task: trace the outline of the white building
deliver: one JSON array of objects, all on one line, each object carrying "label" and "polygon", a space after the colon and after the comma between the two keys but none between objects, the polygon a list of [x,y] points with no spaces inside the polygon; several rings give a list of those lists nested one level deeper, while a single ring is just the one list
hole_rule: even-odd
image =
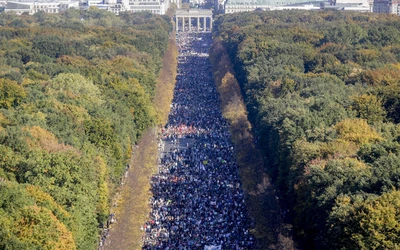
[{"label": "white building", "polygon": [[[226,0],[224,7],[224,13],[231,13],[242,12],[253,11],[257,9],[267,10],[300,9],[305,9],[309,10],[316,9],[320,9],[320,4],[327,1],[323,0],[316,0],[312,1],[308,0]],[[309,4],[312,2],[314,4]]]},{"label": "white building", "polygon": [[169,6],[169,0],[111,0],[85,0],[80,3],[80,9],[86,9],[92,6],[96,6],[97,8],[107,10],[112,12],[118,15],[119,13],[124,11],[133,12],[138,12],[147,11],[152,13],[161,15],[165,14]]},{"label": "white building", "polygon": [[8,1],[5,7],[5,12],[13,12],[17,14],[27,13],[32,15],[40,11],[47,13],[59,13],[64,10],[71,8],[79,8],[79,1],[72,2],[68,1],[27,1]]},{"label": "white building", "polygon": [[365,12],[370,12],[372,11],[372,7],[369,1],[370,0],[331,0],[330,4],[329,6],[325,6],[324,9],[346,10],[352,11]]},{"label": "white building", "polygon": [[170,6],[169,1],[170,0],[123,0],[127,11],[133,12],[137,12],[148,11],[152,13],[157,14],[164,15],[169,7]]},{"label": "white building", "polygon": [[48,13],[59,13],[64,10],[71,8],[82,9],[87,9],[92,6],[115,13],[117,15],[121,12],[125,11],[134,12],[147,11],[152,13],[161,15],[165,14],[170,5],[170,0],[80,0],[82,1],[77,0],[73,1],[63,0],[59,1],[55,0],[15,0],[7,2],[5,8],[5,12],[13,12],[17,14],[27,13],[34,14],[40,11]]},{"label": "white building", "polygon": [[[257,9],[264,10],[312,10],[327,9],[344,10],[364,12],[371,12],[372,10],[370,0],[304,0],[226,0],[224,8],[224,13],[231,13],[240,12],[253,11]],[[391,1],[389,0],[374,0],[377,1]]]},{"label": "white building", "polygon": [[82,9],[87,9],[91,7],[92,6],[99,8],[97,9],[106,10],[112,12],[117,15],[119,15],[120,12],[127,11],[125,5],[120,2],[118,2],[115,0],[87,0],[79,3],[79,8]]}]

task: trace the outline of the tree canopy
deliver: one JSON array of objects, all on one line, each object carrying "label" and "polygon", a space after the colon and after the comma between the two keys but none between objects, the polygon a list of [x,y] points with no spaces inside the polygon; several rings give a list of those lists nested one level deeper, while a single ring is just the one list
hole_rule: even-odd
[{"label": "tree canopy", "polygon": [[311,12],[307,11],[267,11],[217,16],[214,37],[221,40],[235,66],[236,75],[243,93],[256,139],[266,159],[265,169],[269,172],[282,199],[282,208],[287,214],[287,219],[293,224],[295,233],[305,249],[399,249],[400,236],[397,226],[399,210],[396,202],[399,190],[400,148],[399,104],[400,82],[399,66],[400,58],[398,42],[400,37],[399,17],[391,15],[330,11]]},{"label": "tree canopy", "polygon": [[123,13],[119,16],[94,8],[87,10],[68,10],[60,14],[54,15],[39,12],[32,16],[26,15],[17,16],[7,13],[0,14],[0,215],[0,249],[95,249],[98,239],[98,228],[108,218],[110,202],[131,155],[131,149],[145,129],[154,124],[156,118],[153,103],[156,82],[172,26],[167,17],[145,13]]}]

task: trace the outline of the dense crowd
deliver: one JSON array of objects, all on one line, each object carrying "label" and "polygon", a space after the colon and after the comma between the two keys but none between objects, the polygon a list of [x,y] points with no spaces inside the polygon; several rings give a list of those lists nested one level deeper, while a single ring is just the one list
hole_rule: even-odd
[{"label": "dense crowd", "polygon": [[177,38],[179,47],[178,74],[174,97],[168,122],[162,132],[164,147],[167,151],[162,154],[158,173],[152,177],[151,182],[153,196],[150,200],[151,209],[149,220],[142,226],[143,234],[143,249],[253,249],[253,236],[249,233],[243,193],[237,171],[237,167],[233,155],[233,147],[230,141],[227,123],[222,116],[220,109],[218,95],[213,79],[207,53],[211,42],[211,34],[189,33],[178,33]]}]

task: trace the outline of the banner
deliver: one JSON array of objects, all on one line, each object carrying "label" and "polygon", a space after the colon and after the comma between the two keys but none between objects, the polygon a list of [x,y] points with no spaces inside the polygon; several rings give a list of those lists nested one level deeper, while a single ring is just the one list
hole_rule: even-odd
[{"label": "banner", "polygon": [[221,250],[221,248],[222,250],[221,245],[217,246],[213,245],[205,245],[204,250]]}]

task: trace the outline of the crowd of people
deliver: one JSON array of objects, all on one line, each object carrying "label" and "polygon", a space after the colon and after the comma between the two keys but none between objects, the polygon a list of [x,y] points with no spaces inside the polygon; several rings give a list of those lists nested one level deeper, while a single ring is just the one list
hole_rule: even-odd
[{"label": "crowd of people", "polygon": [[178,72],[173,101],[167,125],[162,131],[164,151],[160,160],[159,171],[151,179],[151,184],[153,196],[150,200],[151,211],[148,220],[141,228],[143,232],[143,249],[177,249],[181,250],[198,249],[254,249],[254,243],[253,237],[249,232],[249,224],[247,218],[244,197],[233,154],[233,148],[228,130],[228,124],[222,116],[220,109],[219,97],[213,80],[210,63],[207,55],[211,40],[211,34],[203,33],[178,33],[177,40],[179,47]]}]

